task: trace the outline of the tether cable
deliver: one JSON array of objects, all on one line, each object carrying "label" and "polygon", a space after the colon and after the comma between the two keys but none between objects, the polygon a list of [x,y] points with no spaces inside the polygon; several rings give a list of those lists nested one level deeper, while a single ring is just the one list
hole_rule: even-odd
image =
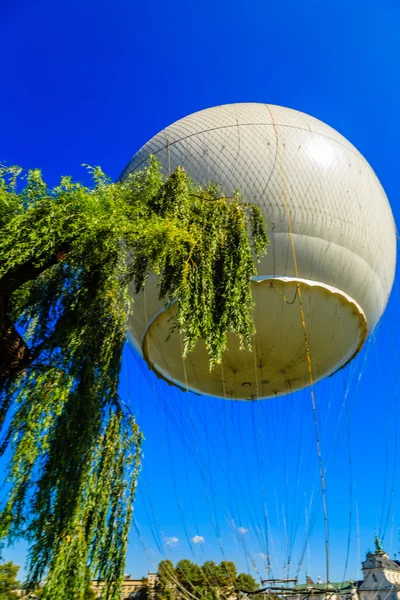
[{"label": "tether cable", "polygon": [[[325,537],[326,575],[326,582],[329,582],[329,529],[327,508],[326,495],[326,486],[322,460],[319,432],[317,417],[311,359],[305,314],[302,297],[300,282],[296,281],[297,290],[299,301],[300,315],[304,336],[305,348],[310,388],[310,392],[315,430],[317,451],[318,457],[324,519]],[[276,141],[277,153],[285,203],[285,207],[288,223],[295,275],[298,281],[299,277],[297,259],[295,248],[293,230],[289,204],[288,194],[278,131],[272,111],[268,104],[265,104],[270,116],[274,130]]]}]

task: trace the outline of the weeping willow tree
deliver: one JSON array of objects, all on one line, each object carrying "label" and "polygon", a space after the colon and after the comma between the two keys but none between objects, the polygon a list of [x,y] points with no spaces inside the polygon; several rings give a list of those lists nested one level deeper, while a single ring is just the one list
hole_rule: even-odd
[{"label": "weeping willow tree", "polygon": [[0,451],[10,459],[0,518],[0,535],[11,542],[22,537],[29,542],[29,585],[45,580],[42,599],[84,599],[90,577],[104,580],[103,597],[112,600],[119,596],[141,454],[142,435],[129,408],[125,406],[118,393],[121,359],[127,331],[127,317],[134,308],[128,286],[140,291],[150,273],[156,273],[160,296],[166,302],[176,301],[178,308],[175,325],[183,333],[185,354],[203,337],[210,355],[210,368],[222,358],[228,330],[237,334],[250,351],[253,328],[251,313],[253,303],[248,279],[256,272],[255,260],[265,249],[267,241],[263,219],[259,209],[241,200],[240,196],[225,197],[218,185],[196,186],[181,167],[165,179],[155,158],[146,167],[123,182],[112,183],[99,168],[89,168],[94,182],[89,188],[64,176],[58,186],[49,190],[38,169],[30,171],[22,181],[20,168],[3,168],[0,172],[0,412],[3,435]]}]

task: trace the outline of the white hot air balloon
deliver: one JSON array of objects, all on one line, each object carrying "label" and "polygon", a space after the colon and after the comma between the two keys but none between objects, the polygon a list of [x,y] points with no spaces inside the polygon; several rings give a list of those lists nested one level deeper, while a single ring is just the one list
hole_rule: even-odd
[{"label": "white hot air balloon", "polygon": [[394,220],[385,192],[370,165],[351,143],[329,126],[306,114],[283,107],[254,103],[219,106],[198,112],[180,120],[160,132],[139,150],[124,170],[122,179],[132,172],[145,166],[151,153],[159,160],[166,176],[182,165],[193,180],[203,185],[211,181],[220,183],[226,195],[238,189],[247,200],[260,206],[265,216],[270,243],[267,254],[258,266],[258,275],[251,284],[256,306],[254,312],[255,327],[254,352],[240,350],[238,340],[232,335],[228,335],[228,347],[221,365],[210,371],[205,345],[200,342],[184,362],[180,335],[176,331],[167,342],[174,306],[166,308],[159,299],[153,280],[135,298],[135,310],[130,322],[131,340],[153,370],[170,383],[198,393],[233,399],[253,399],[285,394],[309,385],[311,379],[315,382],[345,366],[359,351],[384,312],[393,283],[396,258],[396,240]]}]

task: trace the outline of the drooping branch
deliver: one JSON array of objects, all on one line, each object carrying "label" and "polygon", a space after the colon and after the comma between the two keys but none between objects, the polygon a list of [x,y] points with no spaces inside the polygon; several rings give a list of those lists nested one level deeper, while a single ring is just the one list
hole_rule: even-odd
[{"label": "drooping branch", "polygon": [[49,192],[38,171],[30,172],[26,188],[20,193],[9,190],[0,176],[0,416],[5,428],[1,452],[10,452],[9,482],[0,514],[0,536],[13,540],[25,537],[30,543],[28,573],[32,583],[46,578],[43,599],[83,600],[88,575],[105,580],[107,600],[119,599],[119,582],[123,576],[125,555],[139,465],[141,437],[134,419],[119,401],[119,385],[122,355],[126,338],[127,314],[133,307],[128,287],[132,284],[141,290],[150,274],[155,273],[161,299],[178,302],[176,325],[183,333],[185,352],[189,352],[201,337],[205,341],[212,365],[221,360],[228,330],[240,336],[248,348],[254,327],[251,316],[252,298],[249,280],[255,271],[254,256],[258,256],[268,243],[260,210],[242,202],[237,194],[228,199],[214,183],[204,188],[194,185],[182,168],[165,179],[155,158],[147,168],[122,183],[113,184],[98,168],[92,170],[95,185],[90,189],[63,177],[59,186]]}]

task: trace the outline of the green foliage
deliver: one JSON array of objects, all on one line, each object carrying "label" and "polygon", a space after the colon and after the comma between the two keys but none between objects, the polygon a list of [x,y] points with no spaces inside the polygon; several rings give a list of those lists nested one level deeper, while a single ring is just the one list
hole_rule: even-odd
[{"label": "green foliage", "polygon": [[255,591],[259,587],[257,583],[255,581],[253,577],[248,574],[243,574],[242,572],[236,579],[236,584],[238,588],[242,591],[247,592]]},{"label": "green foliage", "polygon": [[[30,589],[25,589],[22,593],[20,597],[27,600],[38,600],[43,598],[43,587],[37,587],[34,591],[28,590]],[[92,586],[92,582],[88,582],[86,589],[83,596],[83,600],[94,600],[98,597]]]},{"label": "green foliage", "polygon": [[178,562],[175,569],[171,561],[165,560],[160,562],[158,570],[158,580],[155,590],[155,600],[175,600],[208,598],[208,600],[227,599],[239,590],[246,591],[256,591],[259,586],[251,575],[241,573],[238,576],[235,564],[230,561],[223,561],[218,565],[213,561],[207,561],[201,566],[194,564],[189,560],[185,559]]},{"label": "green foliage", "polygon": [[142,436],[129,410],[123,405],[117,392],[128,315],[133,308],[128,288],[131,282],[140,291],[150,273],[157,273],[160,296],[167,302],[177,301],[176,326],[183,332],[186,354],[203,337],[209,352],[211,366],[220,360],[226,345],[227,330],[239,335],[244,346],[250,349],[253,326],[251,316],[252,300],[249,279],[255,272],[254,254],[259,255],[268,244],[261,211],[241,201],[239,195],[226,199],[218,186],[196,187],[181,167],[167,179],[161,175],[159,165],[153,158],[147,168],[122,183],[111,183],[98,168],[90,169],[95,184],[91,189],[64,177],[54,190],[47,187],[38,170],[29,171],[22,191],[18,187],[19,168],[0,170],[0,420],[6,428],[2,451],[12,451],[8,479],[10,489],[0,516],[0,534],[12,541],[24,536],[30,543],[29,583],[33,586],[46,577],[42,599],[84,599],[89,576],[105,580],[104,598],[115,600],[119,595],[140,458]]},{"label": "green foliage", "polygon": [[131,596],[135,598],[135,600],[150,600],[150,598],[153,600],[153,590],[151,590],[146,577],[142,577],[142,583],[141,587],[133,592],[132,592]]},{"label": "green foliage", "polygon": [[11,562],[7,562],[0,565],[0,600],[17,600],[19,596],[16,592],[20,585],[16,577],[19,569],[19,567]]},{"label": "green foliage", "polygon": [[[160,296],[171,301],[178,301],[177,324],[184,335],[184,355],[191,351],[198,340],[203,338],[210,357],[210,366],[219,361],[226,346],[226,332],[229,330],[239,335],[243,345],[251,350],[251,339],[254,332],[251,311],[253,304],[249,281],[256,271],[250,239],[252,239],[254,252],[258,255],[264,250],[267,240],[263,218],[259,209],[241,201],[239,194],[226,199],[218,185],[210,184],[203,191],[196,188],[183,169],[179,168],[158,189],[146,206],[145,215],[148,227],[143,237],[138,237],[132,248],[133,259],[131,274],[139,291],[148,273],[154,272],[159,274]],[[132,177],[141,180],[144,175],[138,174]]]},{"label": "green foliage", "polygon": [[203,580],[203,574],[201,568],[187,559],[183,559],[176,564],[175,572],[178,580],[185,589],[189,589],[189,591],[194,588],[202,586]]},{"label": "green foliage", "polygon": [[91,586],[88,586],[84,594],[84,600],[95,600],[96,598],[97,597],[95,592]]}]

